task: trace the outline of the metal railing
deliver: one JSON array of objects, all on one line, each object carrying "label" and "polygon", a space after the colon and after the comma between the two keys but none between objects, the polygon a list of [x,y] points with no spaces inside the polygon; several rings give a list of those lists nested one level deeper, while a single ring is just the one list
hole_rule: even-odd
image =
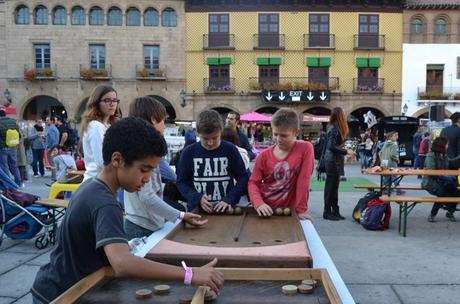
[{"label": "metal railing", "polygon": [[26,65],[28,64],[24,65],[24,79],[31,81],[38,80],[55,80],[57,77],[57,70],[56,65],[50,65],[49,67],[39,68],[38,68],[34,65]]},{"label": "metal railing", "polygon": [[254,34],[253,37],[254,49],[284,49],[285,47],[285,35],[283,34],[275,34],[267,33],[265,34]]},{"label": "metal railing", "polygon": [[204,34],[203,37],[203,49],[235,49],[235,36],[236,35],[232,34],[212,33],[210,34]]},{"label": "metal railing", "polygon": [[448,87],[437,85],[432,86],[418,87],[417,90],[417,98],[420,100],[460,100],[460,87]]},{"label": "metal railing", "polygon": [[84,80],[107,80],[112,79],[112,68],[111,64],[107,64],[106,63],[104,67],[97,68],[93,67],[90,65],[86,65],[80,64],[80,78]]},{"label": "metal railing", "polygon": [[221,79],[204,78],[203,81],[203,91],[206,93],[234,93],[235,91],[235,78]]},{"label": "metal railing", "polygon": [[165,80],[167,77],[167,72],[166,65],[161,65],[157,68],[148,68],[143,65],[136,65],[135,67],[136,79],[143,80]]},{"label": "metal railing", "polygon": [[373,50],[384,50],[385,48],[385,35],[367,34],[358,34],[354,35],[354,49]]},{"label": "metal railing", "polygon": [[335,35],[333,34],[329,34],[311,33],[309,34],[304,34],[304,47],[305,49],[312,48],[329,48],[334,49],[335,47]]},{"label": "metal railing", "polygon": [[353,92],[364,93],[383,93],[384,91],[384,78],[368,78],[361,77],[357,78],[353,78]]},{"label": "metal railing", "polygon": [[258,77],[250,77],[248,85],[250,90],[254,91],[263,90],[284,90],[288,91],[295,90],[337,90],[340,88],[339,77],[319,78],[315,79],[306,77],[283,77],[276,80],[272,79],[263,80]]}]

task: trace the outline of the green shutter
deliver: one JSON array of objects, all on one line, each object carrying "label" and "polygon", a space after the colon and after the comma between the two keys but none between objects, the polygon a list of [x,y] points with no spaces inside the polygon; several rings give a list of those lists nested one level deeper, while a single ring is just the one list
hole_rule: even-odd
[{"label": "green shutter", "polygon": [[256,62],[257,62],[257,65],[269,65],[269,58],[259,57]]},{"label": "green shutter", "polygon": [[356,67],[361,68],[368,67],[369,65],[368,58],[362,58],[358,57],[357,59],[356,57]]},{"label": "green shutter", "polygon": [[320,57],[319,60],[319,66],[322,67],[327,67],[331,66],[331,58],[329,57]]},{"label": "green shutter", "polygon": [[232,63],[232,58],[230,57],[223,57],[219,58],[219,63],[222,65],[227,65]]},{"label": "green shutter", "polygon": [[208,57],[207,60],[207,64],[210,65],[219,65],[219,58],[215,57]]},{"label": "green shutter", "polygon": [[310,67],[317,67],[319,66],[319,62],[318,58],[314,57],[307,57],[307,66]]},{"label": "green shutter", "polygon": [[281,65],[281,58],[277,57],[273,58],[270,58],[269,61],[270,65]]},{"label": "green shutter", "polygon": [[369,67],[375,68],[379,68],[380,66],[380,58],[369,58]]}]

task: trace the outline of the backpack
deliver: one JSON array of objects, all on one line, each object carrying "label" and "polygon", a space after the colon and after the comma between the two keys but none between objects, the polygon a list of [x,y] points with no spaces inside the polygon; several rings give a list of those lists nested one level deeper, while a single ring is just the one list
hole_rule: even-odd
[{"label": "backpack", "polygon": [[375,198],[368,203],[366,208],[363,211],[361,215],[360,222],[363,227],[368,230],[385,230],[389,228],[389,223],[391,215],[391,208],[390,203],[381,201],[379,198]]},{"label": "backpack", "polygon": [[360,221],[361,215],[363,210],[367,207],[368,203],[374,199],[378,198],[380,194],[377,192],[368,192],[365,196],[360,199],[359,200],[353,210],[352,217],[356,222],[360,223]]},{"label": "backpack", "polygon": [[10,148],[16,147],[19,143],[19,137],[20,139],[19,132],[15,129],[8,129],[6,132],[5,145]]}]

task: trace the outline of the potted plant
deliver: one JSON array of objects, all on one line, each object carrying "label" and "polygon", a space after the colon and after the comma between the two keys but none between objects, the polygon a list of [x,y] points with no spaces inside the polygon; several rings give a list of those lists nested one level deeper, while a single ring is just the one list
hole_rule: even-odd
[{"label": "potted plant", "polygon": [[138,70],[137,73],[138,77],[145,78],[149,76],[149,71],[148,69],[144,67],[144,68]]},{"label": "potted plant", "polygon": [[94,74],[92,69],[81,69],[80,74],[81,78],[85,80],[89,80],[93,79]]},{"label": "potted plant", "polygon": [[94,69],[93,71],[94,75],[94,77],[107,77],[108,75],[108,73],[106,69],[102,68],[98,69]]},{"label": "potted plant", "polygon": [[33,70],[28,70],[24,72],[24,78],[29,81],[33,81],[36,80],[37,75],[36,71],[32,69]]},{"label": "potted plant", "polygon": [[41,71],[43,72],[41,73],[43,77],[52,77],[53,75],[53,70],[50,68],[45,68]]},{"label": "potted plant", "polygon": [[261,90],[261,86],[259,82],[252,80],[251,80],[248,85],[250,90],[253,91],[259,91]]},{"label": "potted plant", "polygon": [[157,77],[164,77],[164,71],[161,69],[157,69],[156,71],[155,69],[154,76]]}]

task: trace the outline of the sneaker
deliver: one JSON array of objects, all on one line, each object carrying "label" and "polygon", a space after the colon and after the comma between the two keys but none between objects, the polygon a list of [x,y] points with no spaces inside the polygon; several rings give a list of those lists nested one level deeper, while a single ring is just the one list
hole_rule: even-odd
[{"label": "sneaker", "polygon": [[431,215],[431,213],[428,217],[428,222],[435,222],[435,215]]},{"label": "sneaker", "polygon": [[34,175],[33,173],[33,177],[39,177],[39,175],[35,173]]},{"label": "sneaker", "polygon": [[456,222],[456,218],[455,218],[454,214],[448,211],[447,213],[446,211],[446,216],[450,221],[455,222]]}]

